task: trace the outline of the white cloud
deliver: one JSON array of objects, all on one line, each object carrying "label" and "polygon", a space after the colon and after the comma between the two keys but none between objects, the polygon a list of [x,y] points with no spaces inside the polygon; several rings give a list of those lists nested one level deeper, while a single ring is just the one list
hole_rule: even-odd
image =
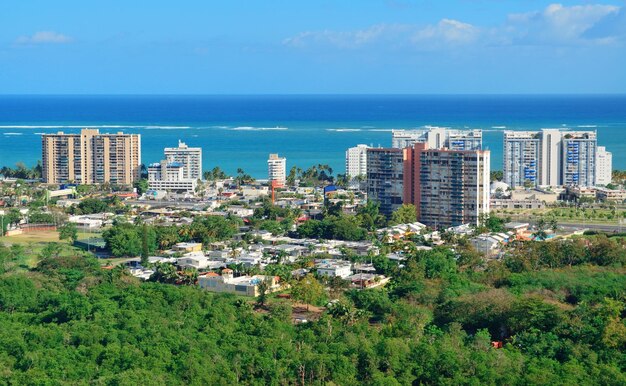
[{"label": "white cloud", "polygon": [[475,41],[481,32],[479,28],[470,24],[450,19],[444,19],[434,26],[428,26],[417,31],[413,36],[412,41],[418,43],[425,41],[429,41],[436,40],[454,44],[458,43],[460,44],[469,43]]},{"label": "white cloud", "polygon": [[619,12],[621,8],[614,6],[597,4],[579,5],[567,7],[560,4],[550,4],[543,11],[509,15],[505,31],[514,42],[523,43],[563,43],[577,41],[584,38],[584,33],[591,28],[602,22],[609,16]]},{"label": "white cloud", "polygon": [[379,44],[383,44],[387,47],[423,46],[435,43],[442,43],[453,44],[470,42],[476,39],[480,31],[477,27],[459,21],[448,19],[444,19],[435,25],[420,26],[407,24],[379,24],[363,29],[351,31],[338,31],[328,30],[303,32],[293,37],[283,40],[284,45],[301,48],[319,45],[328,45],[343,49],[354,49]]},{"label": "white cloud", "polygon": [[603,44],[616,41],[619,36],[626,35],[626,28],[602,28],[610,24],[618,25],[617,21],[626,19],[626,8],[609,5],[595,4],[564,6],[560,4],[551,4],[541,11],[508,15],[503,23],[497,26],[479,26],[456,20],[444,18],[435,24],[428,25],[406,24],[378,24],[362,29],[350,31],[325,30],[319,31],[307,31],[283,40],[284,45],[297,48],[318,47],[328,46],[340,49],[354,49],[375,47],[412,49],[442,49],[473,45],[493,46],[512,45],[541,45],[564,46],[587,44]]},{"label": "white cloud", "polygon": [[74,40],[70,37],[53,31],[39,31],[30,36],[21,36],[16,39],[16,44],[55,44],[68,43]]}]

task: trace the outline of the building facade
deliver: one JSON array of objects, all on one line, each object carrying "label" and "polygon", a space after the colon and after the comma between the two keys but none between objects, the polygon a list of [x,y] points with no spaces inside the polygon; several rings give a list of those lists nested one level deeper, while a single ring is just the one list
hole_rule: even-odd
[{"label": "building facade", "polygon": [[592,131],[563,131],[559,129],[543,129],[539,131],[504,131],[504,156],[503,163],[504,181],[512,188],[520,187],[557,186],[592,186],[596,185],[597,139],[596,133]]},{"label": "building facade", "polygon": [[180,193],[191,193],[195,191],[197,184],[197,179],[191,178],[185,178],[185,172],[186,168],[183,164],[176,162],[170,162],[167,160],[162,160],[161,162],[151,164],[148,168],[148,181],[149,189],[160,191],[164,191]]},{"label": "building facade", "polygon": [[598,146],[596,154],[596,185],[609,185],[612,181],[612,153],[607,151],[604,146]]},{"label": "building facade", "polygon": [[380,212],[388,217],[399,207],[403,204],[403,150],[395,148],[369,148],[366,153],[367,157],[367,190],[368,198],[380,204]]},{"label": "building facade", "polygon": [[175,162],[184,165],[184,179],[202,179],[202,149],[198,147],[189,147],[183,142],[179,140],[178,147],[174,148],[165,148],[164,153],[166,160],[171,163]]},{"label": "building facade", "polygon": [[349,178],[354,178],[363,175],[364,177],[367,173],[367,149],[370,148],[366,145],[360,144],[355,147],[349,148],[346,152],[346,176]]},{"label": "building facade", "polygon": [[471,224],[478,225],[482,215],[490,212],[490,151],[477,150],[429,149],[427,143],[417,143],[411,148],[404,149],[404,201],[415,205],[419,222],[435,228],[448,227],[464,224]]},{"label": "building facade", "polygon": [[482,130],[475,129],[473,130],[454,130],[445,128],[433,127],[419,130],[392,130],[392,147],[397,148],[404,148],[411,147],[416,143],[427,143],[430,149],[447,148],[453,150],[482,150]]},{"label": "building facade", "polygon": [[596,159],[597,141],[596,132],[566,132],[562,137],[562,144],[561,185],[570,186],[595,186]]},{"label": "building facade", "polygon": [[140,179],[141,169],[141,142],[139,134],[125,134],[121,132],[114,134],[102,134],[96,129],[84,129],[78,134],[66,134],[62,132],[42,135],[42,156],[43,178],[44,182],[52,184],[72,182],[82,184],[97,184],[106,183],[128,185]]},{"label": "building facade", "polygon": [[279,154],[270,154],[268,161],[268,180],[271,182],[275,181],[276,186],[281,187],[285,185],[286,177],[286,158],[277,156]]},{"label": "building facade", "polygon": [[504,134],[503,168],[504,182],[514,189],[518,187],[536,187],[539,183],[539,178],[538,174],[539,162],[538,163],[541,147],[540,135],[538,132],[526,131],[505,131]]}]

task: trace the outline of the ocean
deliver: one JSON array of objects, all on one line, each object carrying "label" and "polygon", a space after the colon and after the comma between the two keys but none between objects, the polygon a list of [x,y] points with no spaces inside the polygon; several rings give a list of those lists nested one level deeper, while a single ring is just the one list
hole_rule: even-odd
[{"label": "ocean", "polygon": [[483,130],[483,146],[491,151],[492,170],[502,169],[502,130],[536,130],[549,127],[576,130],[598,130],[598,144],[613,153],[613,168],[626,170],[626,95],[552,95],[548,96],[526,95],[357,95],[179,96],[0,96],[0,165],[12,166],[21,161],[30,166],[41,158],[40,134],[55,132],[78,132],[83,127],[99,128],[101,132],[138,133],[142,135],[142,162],[148,164],[163,159],[163,147],[174,147],[180,139],[190,146],[203,147],[203,166],[205,170],[218,166],[233,175],[239,167],[256,178],[267,178],[267,157],[271,152],[287,157],[287,169],[295,165],[304,169],[314,164],[329,164],[336,174],[345,172],[345,149],[358,144],[391,146],[391,129],[416,129],[427,125],[457,128],[478,128]]}]

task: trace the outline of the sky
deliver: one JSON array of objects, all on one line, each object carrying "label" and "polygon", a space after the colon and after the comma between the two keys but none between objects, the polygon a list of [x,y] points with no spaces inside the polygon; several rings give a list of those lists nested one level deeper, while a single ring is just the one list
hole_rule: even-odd
[{"label": "sky", "polygon": [[0,94],[369,94],[626,93],[626,0],[570,1],[555,2],[536,0],[302,0],[298,1],[250,0],[205,1],[119,0],[1,0],[0,5]]}]

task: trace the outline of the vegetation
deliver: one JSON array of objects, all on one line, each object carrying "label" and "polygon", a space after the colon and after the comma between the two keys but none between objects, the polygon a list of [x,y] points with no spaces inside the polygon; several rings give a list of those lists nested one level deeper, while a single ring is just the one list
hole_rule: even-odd
[{"label": "vegetation", "polygon": [[163,250],[169,248],[175,244],[181,242],[196,241],[207,245],[213,242],[230,239],[237,231],[241,224],[239,219],[233,218],[226,218],[219,216],[194,217],[192,224],[177,226],[153,226],[142,224],[133,224],[122,221],[116,221],[112,227],[106,230],[103,234],[107,247],[115,257],[132,257],[141,256],[145,259],[159,249]]},{"label": "vegetation", "polygon": [[[457,257],[467,251],[443,248],[409,253],[404,269],[389,265],[395,279],[384,289],[349,291],[331,303],[319,319],[294,326],[291,306],[266,294],[258,301],[263,311],[254,311],[253,302],[226,295],[215,295],[192,287],[158,283],[194,282],[194,275],[179,274],[163,265],[155,267],[154,282],[141,283],[120,268],[102,271],[94,258],[45,254],[34,270],[22,265],[24,251],[0,246],[0,377],[8,384],[332,384],[350,385],[365,384],[593,384],[620,385],[626,383],[626,348],[624,251],[619,241],[593,236],[587,253],[584,240],[529,243],[527,248],[513,249],[505,262],[493,262],[476,271]],[[311,274],[293,284],[292,296],[309,304],[323,301],[329,295]],[[530,255],[540,256],[541,264],[511,264]],[[503,348],[494,348],[493,341],[503,343]],[[556,261],[548,256],[558,254]]]},{"label": "vegetation", "polygon": [[14,168],[3,166],[0,170],[0,175],[1,175],[7,178],[26,179],[38,179],[42,177],[42,168],[41,161],[38,161],[36,165],[30,168],[27,167],[24,163],[20,162],[16,163],[16,167]]}]

